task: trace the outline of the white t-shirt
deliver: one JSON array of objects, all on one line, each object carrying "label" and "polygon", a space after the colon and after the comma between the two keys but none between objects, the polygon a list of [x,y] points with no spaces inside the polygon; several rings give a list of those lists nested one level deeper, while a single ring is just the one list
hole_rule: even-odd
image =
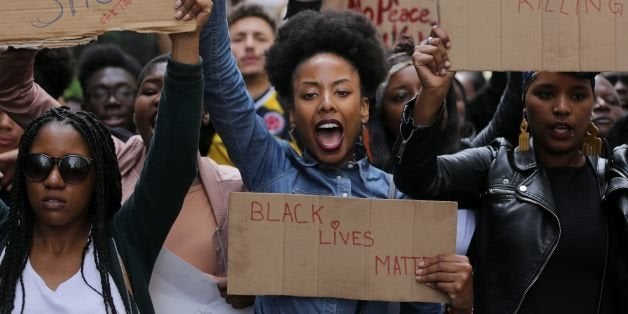
[{"label": "white t-shirt", "polygon": [[[86,280],[90,287],[85,282],[80,270],[70,278],[58,286],[54,291],[47,287],[44,281],[40,276],[33,268],[29,260],[23,272],[23,276],[24,290],[26,294],[26,299],[24,313],[59,313],[70,314],[74,313],[78,314],[88,313],[92,314],[101,313],[105,313],[105,306],[103,297],[91,288],[91,287],[102,293],[100,274],[97,269],[94,259],[93,245],[90,244],[85,259],[83,267],[83,272]],[[111,276],[109,276],[112,297],[118,314],[125,312],[122,298]],[[13,313],[20,313],[22,305],[23,296],[19,279],[16,288],[16,294]]]}]

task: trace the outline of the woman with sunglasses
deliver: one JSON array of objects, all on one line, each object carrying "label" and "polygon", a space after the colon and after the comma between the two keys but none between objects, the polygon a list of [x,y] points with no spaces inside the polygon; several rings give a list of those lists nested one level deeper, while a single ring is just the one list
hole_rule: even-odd
[{"label": "woman with sunglasses", "polygon": [[[444,118],[443,99],[454,74],[445,71],[450,64],[447,58],[448,37],[444,34],[418,47],[414,55],[414,63],[424,88],[417,100],[408,103],[403,115],[395,181],[400,189],[415,198],[458,201],[460,205],[479,210],[475,245],[471,248],[474,258],[474,311],[481,313],[628,313],[628,261],[626,257],[628,221],[628,170],[625,145],[616,149],[609,160],[594,156],[601,152],[601,140],[595,137],[597,129],[591,122],[595,82],[593,73],[528,72],[524,74],[522,87],[523,117],[518,146],[514,147],[504,140],[497,140],[489,146],[470,149],[451,155],[436,156],[442,139],[437,129]],[[437,268],[427,267],[417,273],[417,280],[439,276]]]},{"label": "woman with sunglasses", "polygon": [[[146,165],[132,197],[120,207],[121,191],[120,176],[111,135],[100,121],[91,113],[72,113],[66,108],[55,108],[40,116],[26,129],[20,144],[9,217],[0,223],[0,313],[83,313],[94,312],[117,313],[154,313],[148,290],[148,282],[155,261],[165,238],[181,207],[183,200],[196,173],[196,160],[202,98],[202,77],[198,54],[198,30],[190,33],[172,34],[173,51],[168,64],[160,112],[167,118],[160,119],[146,161]],[[210,0],[182,0],[175,18],[196,19],[199,30],[207,20],[212,5]],[[176,145],[180,150],[171,150]]]}]

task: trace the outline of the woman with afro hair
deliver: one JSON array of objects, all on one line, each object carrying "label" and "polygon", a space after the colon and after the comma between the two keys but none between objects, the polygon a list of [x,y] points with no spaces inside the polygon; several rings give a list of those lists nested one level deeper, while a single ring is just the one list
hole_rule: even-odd
[{"label": "woman with afro hair", "polygon": [[[267,53],[267,73],[280,98],[291,110],[291,128],[304,154],[299,154],[286,142],[275,139],[256,115],[255,109],[229,49],[229,38],[225,21],[225,6],[223,1],[214,1],[215,6],[209,21],[201,36],[201,57],[212,62],[204,63],[205,97],[213,124],[226,145],[231,159],[240,171],[248,190],[255,192],[303,194],[367,198],[400,198],[404,197],[392,185],[391,176],[370,164],[362,133],[369,118],[369,98],[386,75],[383,49],[373,25],[363,16],[349,11],[303,11],[290,18],[279,31],[277,40]],[[257,296],[255,313],[387,313],[391,304],[332,298],[315,298],[280,296]],[[470,302],[448,287],[469,285],[471,268],[466,257],[450,254],[440,256],[449,263],[450,280],[443,290],[456,302]],[[413,313],[437,313],[443,310],[440,304],[420,304],[424,309],[413,309]],[[438,290],[443,282],[431,281]]]},{"label": "woman with afro hair", "polygon": [[[169,57],[159,111],[160,117],[143,169],[133,195],[121,206],[121,176],[111,134],[102,122],[92,113],[72,112],[66,107],[53,108],[35,119],[25,130],[20,143],[13,184],[10,212],[0,222],[0,313],[155,313],[148,286],[153,267],[166,237],[177,216],[197,170],[196,158],[201,117],[203,79],[198,47],[199,31],[171,35],[173,51]],[[185,0],[178,2],[175,19],[195,20],[199,28],[206,22],[213,3],[209,0]],[[25,84],[18,84],[0,90],[0,98],[4,100],[12,95],[29,95],[24,102],[32,102],[37,97],[52,99],[48,95],[29,93],[40,88],[31,79]],[[1,64],[6,65],[6,58],[24,51],[14,50],[0,56]],[[16,74],[25,78],[33,75],[30,70]],[[3,77],[0,84],[4,83],[12,78]]]}]

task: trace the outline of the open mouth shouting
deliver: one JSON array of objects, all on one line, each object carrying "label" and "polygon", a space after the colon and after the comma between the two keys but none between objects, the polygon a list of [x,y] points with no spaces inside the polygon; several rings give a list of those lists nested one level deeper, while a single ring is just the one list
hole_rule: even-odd
[{"label": "open mouth shouting", "polygon": [[343,140],[343,126],[338,120],[332,119],[327,120],[322,120],[316,124],[315,135],[316,141],[321,150],[328,152],[334,152],[339,150],[342,144]]}]

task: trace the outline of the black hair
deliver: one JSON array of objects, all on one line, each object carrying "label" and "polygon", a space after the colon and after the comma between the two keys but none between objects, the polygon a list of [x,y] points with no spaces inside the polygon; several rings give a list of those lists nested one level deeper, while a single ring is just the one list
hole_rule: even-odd
[{"label": "black hair", "polygon": [[375,105],[369,107],[370,115],[368,126],[370,133],[372,154],[373,158],[371,162],[373,165],[387,172],[393,172],[394,160],[392,156],[393,147],[396,140],[395,134],[384,124],[385,115],[383,110],[384,94],[390,77],[401,69],[393,69],[396,65],[408,62],[412,62],[412,56],[414,52],[414,42],[413,38],[406,35],[402,35],[396,45],[387,53],[386,62],[387,79],[378,86],[375,97],[371,103]]},{"label": "black hair", "polygon": [[460,73],[466,79],[471,82],[472,87],[475,92],[479,91],[485,86],[487,82],[482,73],[483,72],[477,71],[465,71]]},{"label": "black hair", "polygon": [[[206,156],[209,152],[213,137],[216,133],[215,129],[212,123],[210,122],[206,125],[201,125],[200,129],[199,146],[199,151],[202,156]],[[139,93],[141,85],[145,78],[157,65],[169,62],[168,61],[168,54],[163,54],[158,56],[147,62],[145,66],[142,69],[138,77],[138,84],[137,89]],[[145,143],[147,146],[151,143]]]},{"label": "black hair", "polygon": [[607,134],[606,138],[608,146],[611,150],[614,148],[623,144],[628,144],[628,115],[624,115],[624,116],[617,120],[610,129]]},{"label": "black hair", "polygon": [[237,5],[233,7],[227,18],[229,27],[230,27],[237,22],[242,19],[249,17],[254,17],[259,18],[265,21],[271,28],[273,33],[275,33],[277,28],[275,19],[259,4],[248,3],[244,2]]},{"label": "black hair", "polygon": [[[88,219],[91,226],[91,231],[81,259],[83,265],[86,252],[90,243],[94,245],[94,257],[96,266],[100,274],[102,289],[103,302],[107,313],[117,313],[111,292],[111,284],[109,275],[114,267],[113,261],[117,260],[110,245],[111,232],[109,228],[109,223],[114,214],[120,209],[121,197],[121,178],[111,134],[94,114],[86,112],[71,112],[68,107],[53,108],[33,121],[21,138],[11,194],[11,206],[7,223],[6,238],[5,255],[0,265],[0,313],[12,313],[18,281],[24,294],[24,287],[21,277],[31,249],[33,229],[36,218],[28,198],[23,170],[23,161],[31,149],[34,140],[41,128],[51,123],[57,123],[71,126],[81,134],[91,153],[96,177],[94,191],[88,209]],[[125,300],[125,309],[128,313],[130,305]],[[81,271],[84,281],[83,269],[81,265]],[[23,300],[22,313],[25,305]]]},{"label": "black hair", "polygon": [[298,66],[307,59],[319,53],[333,53],[345,59],[353,65],[358,71],[364,96],[373,96],[378,85],[385,79],[386,71],[383,47],[374,26],[367,18],[360,14],[352,11],[327,11],[319,12],[307,10],[293,16],[279,29],[276,43],[268,50],[266,60],[266,69],[271,83],[275,88],[279,96],[290,101],[289,106],[293,104],[292,85],[293,75]]},{"label": "black hair", "polygon": [[106,67],[115,67],[124,69],[136,79],[140,71],[141,67],[137,60],[121,50],[119,46],[112,44],[97,44],[88,45],[81,54],[78,64],[79,80],[84,96],[87,97],[87,82],[94,73]]},{"label": "black hair", "polygon": [[35,59],[34,72],[34,81],[38,84],[51,96],[56,99],[63,95],[66,88],[68,88],[74,77],[74,70],[76,62],[71,51],[65,48],[50,49],[46,48],[38,52]]},{"label": "black hair", "polygon": [[159,64],[168,62],[168,54],[163,54],[154,58],[147,62],[145,66],[142,68],[137,77],[137,89],[139,92],[139,87],[141,86],[142,82],[145,78],[154,68],[156,66]]},{"label": "black hair", "polygon": [[457,109],[457,98],[455,88],[457,87],[461,90],[463,98],[466,107],[466,98],[462,84],[454,77],[449,89],[445,100],[446,102],[447,118],[442,133],[441,147],[440,154],[452,154],[461,150],[461,138],[462,140],[460,124],[459,120],[461,119]]}]

